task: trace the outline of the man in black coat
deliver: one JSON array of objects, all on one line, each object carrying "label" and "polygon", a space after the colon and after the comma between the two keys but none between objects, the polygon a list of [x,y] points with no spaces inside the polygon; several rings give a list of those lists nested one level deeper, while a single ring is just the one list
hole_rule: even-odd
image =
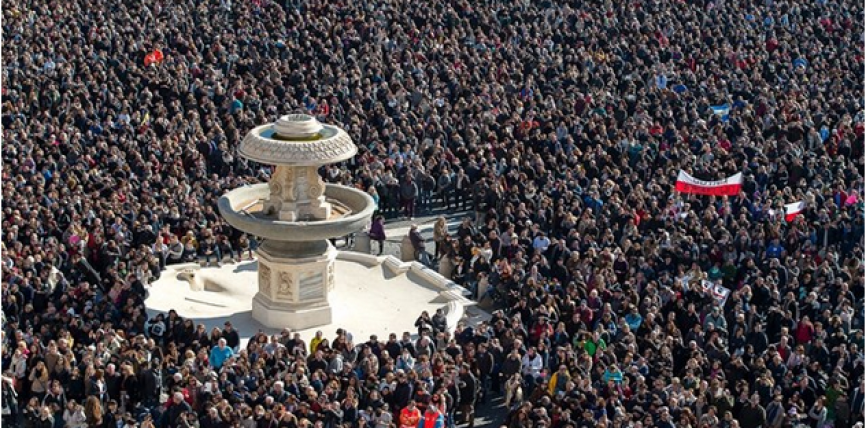
[{"label": "man in black coat", "polygon": [[488,350],[488,344],[480,344],[478,347],[478,352],[476,355],[475,361],[478,377],[480,392],[479,402],[483,403],[485,400],[490,387],[490,382],[494,364],[494,357]]},{"label": "man in black coat", "polygon": [[401,409],[405,408],[407,406],[413,395],[413,388],[406,375],[402,370],[398,370],[397,373],[398,382],[393,392],[394,400],[394,408]]},{"label": "man in black coat", "polygon": [[169,428],[173,428],[181,426],[183,421],[181,419],[186,414],[193,411],[192,408],[184,399],[183,393],[179,392],[175,392],[172,398],[172,401],[166,413],[166,426]]},{"label": "man in black coat", "polygon": [[239,351],[240,339],[238,332],[232,326],[231,322],[227,321],[224,324],[224,329],[222,333],[222,337],[227,340],[226,341],[227,346],[237,352]]},{"label": "man in black coat", "polygon": [[484,218],[489,207],[489,201],[490,203],[488,184],[486,179],[480,179],[473,188],[473,205],[476,216],[475,221],[475,226],[480,228],[483,224]]},{"label": "man in black coat", "polygon": [[463,421],[467,423],[467,428],[474,428],[474,407],[476,402],[478,387],[478,382],[476,378],[471,372],[468,364],[464,363],[460,370],[459,381],[460,404],[459,408],[462,415]]},{"label": "man in black coat", "polygon": [[760,399],[758,394],[754,394],[751,398],[749,403],[740,410],[738,418],[743,428],[761,428],[766,420],[766,411],[760,404]]},{"label": "man in black coat", "polygon": [[434,332],[435,333],[443,332],[447,330],[447,320],[444,314],[442,309],[437,309],[436,312],[432,318],[432,321]]},{"label": "man in black coat", "polygon": [[104,375],[104,379],[107,393],[110,399],[120,402],[121,382],[121,375],[117,372],[115,364],[108,364]]},{"label": "man in black coat", "polygon": [[158,359],[154,359],[146,369],[142,371],[140,381],[142,402],[146,407],[151,408],[157,406],[162,383],[162,376]]}]

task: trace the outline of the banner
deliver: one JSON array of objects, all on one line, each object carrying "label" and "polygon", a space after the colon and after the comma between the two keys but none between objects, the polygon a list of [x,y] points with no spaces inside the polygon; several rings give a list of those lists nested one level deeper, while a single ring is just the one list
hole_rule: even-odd
[{"label": "banner", "polygon": [[733,196],[740,193],[742,186],[742,173],[738,173],[726,179],[717,181],[705,181],[696,179],[685,172],[681,170],[678,175],[676,186],[676,190],[682,193],[691,194],[721,196]]},{"label": "banner", "polygon": [[796,217],[798,215],[804,211],[805,207],[805,201],[800,201],[795,203],[785,205],[785,222],[792,222]]},{"label": "banner", "polygon": [[[801,214],[805,207],[805,201],[801,201],[785,205],[785,222],[791,222],[795,219],[797,215]],[[772,216],[775,215],[777,211],[772,209],[767,212]]]},{"label": "banner", "polygon": [[710,281],[706,280],[702,280],[702,286],[705,293],[712,296],[716,301],[718,305],[723,307],[731,291],[725,287],[721,285],[715,284]]}]

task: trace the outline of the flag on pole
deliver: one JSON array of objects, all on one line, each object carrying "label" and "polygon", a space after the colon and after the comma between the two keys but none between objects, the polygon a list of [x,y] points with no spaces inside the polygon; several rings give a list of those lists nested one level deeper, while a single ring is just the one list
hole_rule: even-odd
[{"label": "flag on pole", "polygon": [[723,180],[713,181],[705,181],[696,179],[684,171],[680,170],[676,183],[676,190],[682,193],[691,194],[721,196],[733,196],[738,194],[742,188],[742,173],[738,173]]}]

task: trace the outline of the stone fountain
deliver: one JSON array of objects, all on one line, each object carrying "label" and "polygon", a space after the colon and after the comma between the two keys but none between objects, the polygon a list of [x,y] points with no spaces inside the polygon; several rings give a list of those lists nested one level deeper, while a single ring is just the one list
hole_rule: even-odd
[{"label": "stone fountain", "polygon": [[246,135],[239,148],[239,155],[256,162],[276,166],[269,182],[238,188],[222,196],[218,203],[219,212],[231,226],[262,239],[257,251],[258,265],[258,292],[252,301],[252,317],[266,327],[299,330],[331,323],[332,314],[327,295],[335,286],[334,268],[337,251],[328,240],[364,229],[375,209],[374,200],[364,192],[348,187],[324,183],[318,173],[320,166],[348,160],[357,153],[357,147],[345,131],[334,126],[322,124],[313,117],[305,114],[292,114],[280,118],[274,123],[256,127]]}]

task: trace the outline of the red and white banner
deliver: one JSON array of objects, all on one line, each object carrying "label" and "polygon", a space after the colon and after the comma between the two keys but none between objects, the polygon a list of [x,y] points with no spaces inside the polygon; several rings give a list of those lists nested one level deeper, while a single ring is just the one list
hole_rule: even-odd
[{"label": "red and white banner", "polygon": [[723,180],[713,181],[705,181],[696,179],[687,173],[681,170],[678,175],[676,186],[676,190],[682,193],[703,195],[722,196],[735,196],[741,191],[742,185],[742,173],[738,173]]},{"label": "red and white banner", "polygon": [[[785,222],[791,222],[801,213],[805,210],[805,202],[803,201],[789,204],[785,204]],[[776,210],[769,210],[769,213],[771,216],[776,214]]]},{"label": "red and white banner", "polygon": [[798,215],[804,211],[805,207],[805,201],[800,201],[795,203],[785,205],[785,222],[792,222],[796,217]]}]

